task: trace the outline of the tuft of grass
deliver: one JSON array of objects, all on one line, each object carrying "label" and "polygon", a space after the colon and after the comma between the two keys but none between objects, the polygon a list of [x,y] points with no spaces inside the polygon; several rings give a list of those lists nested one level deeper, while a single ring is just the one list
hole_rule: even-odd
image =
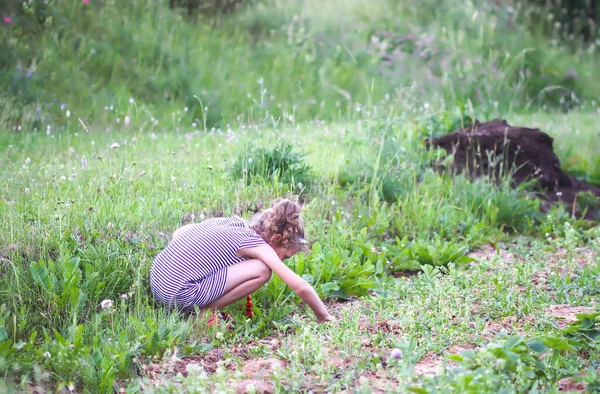
[{"label": "tuft of grass", "polygon": [[315,182],[311,167],[305,161],[305,154],[296,151],[292,145],[287,143],[280,143],[279,145],[272,148],[257,147],[253,146],[239,153],[229,171],[233,178],[244,179],[246,183],[257,182],[271,183],[276,182],[283,184],[290,188],[292,191],[301,192],[306,188],[310,188]]}]

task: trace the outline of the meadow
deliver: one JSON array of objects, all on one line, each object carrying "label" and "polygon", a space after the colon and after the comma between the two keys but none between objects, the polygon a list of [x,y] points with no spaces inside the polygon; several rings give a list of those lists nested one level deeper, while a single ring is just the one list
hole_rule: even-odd
[{"label": "meadow", "polygon": [[[600,310],[596,302],[600,291],[600,220],[583,221],[559,204],[541,211],[542,202],[528,187],[512,188],[507,174],[500,181],[435,170],[430,164],[443,153],[425,148],[424,139],[450,132],[477,120],[506,119],[512,124],[540,128],[554,138],[554,148],[566,172],[593,183],[600,181],[600,168],[598,40],[584,41],[566,33],[555,15],[531,4],[504,5],[486,1],[346,1],[254,1],[230,14],[188,17],[184,9],[169,9],[167,1],[31,2],[26,11],[9,2],[1,30],[0,127],[0,392],[373,392],[464,393],[600,391]],[[226,309],[237,321],[233,330],[206,327],[206,319],[165,310],[154,302],[149,287],[149,266],[179,226],[212,217],[236,214],[246,218],[282,195],[302,199],[310,251],[285,262],[311,284],[331,308],[338,321],[317,326],[309,308],[276,276],[253,296],[255,319],[245,319],[243,301]]]}]

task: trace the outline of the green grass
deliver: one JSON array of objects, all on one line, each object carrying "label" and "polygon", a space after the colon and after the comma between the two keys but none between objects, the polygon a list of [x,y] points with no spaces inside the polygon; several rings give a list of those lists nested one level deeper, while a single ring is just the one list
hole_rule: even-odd
[{"label": "green grass", "polygon": [[[549,133],[565,170],[590,181],[600,180],[599,141],[594,121],[598,110],[597,44],[568,45],[540,34],[524,8],[514,14],[485,2],[425,1],[415,5],[393,1],[257,2],[231,15],[195,21],[167,8],[166,2],[138,0],[122,4],[49,1],[45,7],[46,25],[42,30],[27,14],[11,14],[14,23],[1,27],[0,96],[0,371],[0,390],[23,392],[37,384],[56,391],[110,392],[125,388],[132,393],[148,383],[147,369],[177,357],[248,346],[256,359],[266,355],[254,342],[276,332],[282,337],[277,356],[288,363],[271,381],[282,393],[305,388],[370,392],[374,387],[359,376],[373,373],[399,392],[419,385],[427,392],[464,392],[469,382],[479,383],[478,392],[539,390],[556,391],[558,379],[583,373],[589,381],[598,367],[598,342],[577,342],[572,334],[554,327],[544,310],[555,304],[591,305],[598,292],[598,233],[594,223],[575,221],[560,207],[541,215],[538,202],[525,190],[447,174],[436,173],[428,164],[438,153],[425,150],[422,139],[454,130],[471,119],[506,118],[510,124],[537,127]],[[329,302],[360,296],[360,310],[336,313],[339,322],[320,328],[310,322],[312,314],[277,276],[254,295],[257,319],[244,323],[242,304],[227,309],[239,322],[233,333],[208,331],[202,319],[167,312],[154,303],[148,285],[150,262],[181,224],[223,214],[252,215],[245,208],[298,192],[306,203],[304,218],[312,251],[287,262]],[[531,325],[517,327],[527,340],[545,340],[548,350],[543,364],[547,371],[536,384],[526,370],[536,361],[515,341],[504,356],[492,344],[505,341],[482,333],[487,323],[532,315]],[[416,377],[412,367],[428,352],[451,352],[455,344],[481,349],[457,371],[448,370],[436,378]],[[232,390],[231,369],[182,379],[170,373],[161,391]],[[523,237],[509,260],[475,261],[467,255],[477,247]],[[570,270],[557,270],[544,289],[531,283],[553,258]],[[390,321],[402,328],[389,334],[364,330]],[[330,353],[354,357],[348,365],[329,366]],[[423,272],[410,281],[395,278],[408,269]],[[388,352],[398,346],[406,357],[391,363]],[[292,168],[301,179],[277,173],[276,166]],[[561,350],[550,345],[562,340],[581,348]],[[577,248],[588,250],[586,267],[580,265]],[[114,308],[102,309],[102,300],[112,300]],[[374,344],[367,349],[361,344],[366,335]],[[245,168],[253,177],[239,176]],[[389,48],[402,37],[403,45]],[[280,148],[289,143],[293,153]],[[470,306],[480,310],[470,317]]]}]

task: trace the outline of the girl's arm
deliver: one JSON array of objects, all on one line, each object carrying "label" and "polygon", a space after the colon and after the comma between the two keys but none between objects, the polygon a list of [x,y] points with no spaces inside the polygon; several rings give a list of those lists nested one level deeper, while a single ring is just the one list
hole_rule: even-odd
[{"label": "girl's arm", "polygon": [[302,300],[308,304],[315,314],[318,322],[323,322],[333,320],[333,316],[329,314],[324,305],[311,285],[299,276],[282,262],[273,249],[270,246],[265,245],[256,247],[248,248],[239,250],[238,254],[243,257],[253,258],[261,260],[275,272]]}]

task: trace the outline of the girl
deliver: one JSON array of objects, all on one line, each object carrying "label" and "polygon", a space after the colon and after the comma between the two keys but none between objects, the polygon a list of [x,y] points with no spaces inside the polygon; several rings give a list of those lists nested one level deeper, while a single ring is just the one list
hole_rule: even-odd
[{"label": "girl", "polygon": [[196,305],[202,311],[220,309],[251,294],[270,280],[273,270],[313,310],[318,322],[325,322],[333,319],[311,286],[285,265],[281,261],[291,257],[303,249],[306,243],[304,239],[304,230],[300,217],[300,206],[288,200],[283,200],[273,205],[272,208],[257,214],[250,225],[237,216],[224,218],[213,218],[194,224],[183,226],[174,233],[172,241],[156,257],[151,268],[151,289],[157,301],[169,307],[176,307],[186,310],[192,310]]}]

